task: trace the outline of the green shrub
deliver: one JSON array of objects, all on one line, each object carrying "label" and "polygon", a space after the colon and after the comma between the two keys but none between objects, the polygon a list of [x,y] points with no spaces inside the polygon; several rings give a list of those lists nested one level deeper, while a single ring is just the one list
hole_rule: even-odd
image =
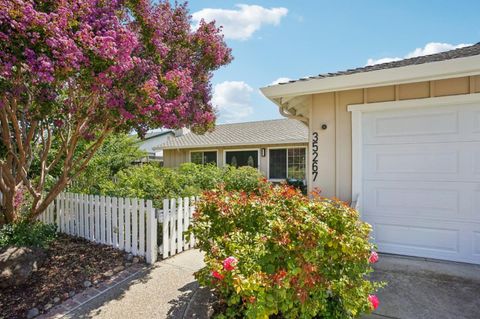
[{"label": "green shrub", "polygon": [[223,179],[223,183],[226,191],[231,191],[235,190],[249,192],[255,191],[260,185],[263,178],[262,174],[255,168],[247,166],[237,168],[229,166],[224,168]]},{"label": "green shrub", "polygon": [[370,225],[360,221],[358,212],[343,203],[327,199],[310,200],[289,186],[272,186],[264,183],[254,192],[230,191],[222,189],[205,192],[197,206],[194,225],[188,232],[195,235],[199,248],[205,252],[206,267],[195,274],[200,284],[214,289],[227,309],[218,318],[266,318],[278,314],[284,318],[352,318],[371,311],[374,305],[370,303],[371,296],[381,284],[371,282],[366,279],[372,268],[369,262],[373,247],[369,242]]},{"label": "green shrub", "polygon": [[130,167],[119,171],[113,179],[99,184],[99,194],[111,196],[151,199],[154,203],[154,207],[161,208],[163,199],[175,197],[187,197],[200,195],[202,191],[219,188],[222,184],[227,190],[238,190],[251,191],[259,187],[261,176],[257,169],[249,167],[242,167],[237,169],[233,167],[220,168],[214,165],[199,165],[191,163],[186,163],[181,165],[178,169],[165,168],[154,164],[146,164],[139,166]]},{"label": "green shrub", "polygon": [[200,165],[192,163],[183,163],[178,169],[178,173],[182,178],[182,182],[186,187],[190,186],[196,193],[191,195],[199,195],[202,190],[213,189],[218,187],[218,185],[222,183],[223,177],[223,170],[215,165],[213,164],[204,165]]},{"label": "green shrub", "polygon": [[176,171],[168,168],[163,168],[153,164],[145,164],[147,165],[136,166],[122,170],[115,176],[115,180],[104,184],[100,194],[104,195],[122,197],[141,198],[153,200],[154,206],[158,208],[162,207],[162,203],[163,199],[178,196],[183,193],[183,184]]},{"label": "green shrub", "polygon": [[57,237],[56,229],[56,225],[45,224],[39,221],[32,223],[25,221],[4,225],[0,230],[0,248],[11,246],[17,246],[38,247],[47,248],[51,242]]}]

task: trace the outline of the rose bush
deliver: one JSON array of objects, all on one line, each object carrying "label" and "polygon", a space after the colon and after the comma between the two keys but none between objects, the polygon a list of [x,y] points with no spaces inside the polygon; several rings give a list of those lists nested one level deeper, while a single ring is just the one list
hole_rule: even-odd
[{"label": "rose bush", "polygon": [[195,274],[200,283],[215,290],[225,310],[218,318],[268,318],[275,315],[285,318],[352,318],[371,311],[378,306],[379,302],[374,293],[382,284],[369,281],[366,276],[372,271],[371,262],[377,261],[372,256],[372,245],[369,241],[370,225],[361,221],[358,212],[339,201],[322,198],[309,199],[287,185],[275,186],[262,182],[260,186],[253,192],[231,191],[222,188],[205,192],[198,204],[193,227],[188,232],[196,236],[199,248],[205,252],[205,267]]}]

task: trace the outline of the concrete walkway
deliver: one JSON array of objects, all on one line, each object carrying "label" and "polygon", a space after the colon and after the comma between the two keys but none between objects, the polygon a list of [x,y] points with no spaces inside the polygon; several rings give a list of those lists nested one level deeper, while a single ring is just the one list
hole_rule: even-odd
[{"label": "concrete walkway", "polygon": [[[199,285],[194,281],[193,273],[203,267],[203,255],[197,250],[189,250],[169,259],[158,262],[152,267],[141,273],[131,280],[121,284],[62,318],[95,318],[102,319],[113,318],[117,319],[126,318],[157,318],[166,319],[197,318],[201,319],[208,318],[208,306],[199,304],[203,299],[206,304],[208,300],[204,300],[208,293],[195,294]],[[191,302],[193,295],[195,300]]]},{"label": "concrete walkway", "polygon": [[[364,316],[363,319],[480,319],[480,266],[390,255],[381,255],[380,260],[375,266],[373,280],[389,282],[387,286],[379,292],[380,306],[372,315]],[[190,250],[165,261],[161,261],[132,280],[119,285],[102,296],[82,306],[64,318],[100,318],[104,319],[142,318],[181,319],[185,318],[208,319],[211,311],[208,305],[213,296],[206,288],[199,288],[192,274],[203,266],[203,256],[198,250]]]}]

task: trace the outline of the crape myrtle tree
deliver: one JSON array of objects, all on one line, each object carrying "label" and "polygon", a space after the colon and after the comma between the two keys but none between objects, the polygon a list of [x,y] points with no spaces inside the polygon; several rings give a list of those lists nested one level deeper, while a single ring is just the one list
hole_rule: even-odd
[{"label": "crape myrtle tree", "polygon": [[[80,174],[107,136],[112,133],[136,131],[142,136],[147,130],[161,127],[176,128],[187,126],[200,133],[213,129],[215,113],[211,103],[211,72],[232,61],[231,50],[226,46],[220,29],[213,24],[202,21],[197,30],[192,30],[187,4],[172,4],[168,1],[130,0],[0,0],[0,127],[1,131],[0,188],[2,199],[3,222],[10,223],[23,218],[34,220],[76,176]],[[46,178],[53,169],[61,172],[48,190],[45,185]],[[34,177],[30,170],[35,158],[37,172]],[[87,143],[88,147],[77,147]]]}]

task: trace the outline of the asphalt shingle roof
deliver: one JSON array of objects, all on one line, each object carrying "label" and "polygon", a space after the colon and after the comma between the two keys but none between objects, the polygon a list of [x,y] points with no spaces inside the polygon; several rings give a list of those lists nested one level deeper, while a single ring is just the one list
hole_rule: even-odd
[{"label": "asphalt shingle roof", "polygon": [[372,65],[330,73],[320,74],[317,76],[307,77],[282,83],[279,85],[303,81],[307,81],[313,79],[318,79],[360,73],[401,67],[441,61],[473,56],[480,55],[480,42],[474,45],[457,49],[434,54],[410,58],[397,61]]},{"label": "asphalt shingle roof", "polygon": [[165,149],[215,147],[224,146],[258,145],[269,144],[283,144],[304,143],[308,143],[308,127],[299,121],[291,119],[281,119],[277,120],[273,120],[217,125],[214,131],[203,135],[198,135],[191,132],[179,137],[172,137],[163,144],[161,148]]}]

